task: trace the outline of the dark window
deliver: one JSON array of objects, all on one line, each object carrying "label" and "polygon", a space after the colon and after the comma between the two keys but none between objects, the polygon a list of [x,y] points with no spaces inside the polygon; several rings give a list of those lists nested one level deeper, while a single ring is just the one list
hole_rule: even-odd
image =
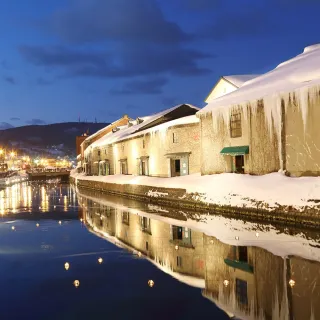
[{"label": "dark window", "polygon": [[248,305],[247,285],[247,282],[239,279],[236,279],[236,297],[239,303],[246,306]]},{"label": "dark window", "polygon": [[242,246],[238,247],[238,256],[239,256],[238,260],[242,262],[248,262],[248,256],[247,247],[245,246]]},{"label": "dark window", "polygon": [[144,149],[145,147],[145,140],[142,141],[143,147]]},{"label": "dark window", "polygon": [[182,267],[182,257],[178,256],[177,257],[177,265],[178,267]]},{"label": "dark window", "polygon": [[173,143],[178,143],[178,138],[176,133],[174,133],[172,134],[173,138]]},{"label": "dark window", "polygon": [[146,248],[147,252],[149,249],[148,245],[148,241],[146,241]]},{"label": "dark window", "polygon": [[105,148],[105,154],[107,154],[107,150]]},{"label": "dark window", "polygon": [[231,114],[230,123],[230,133],[232,138],[239,137],[243,136],[242,135],[241,124],[241,113],[233,113]]},{"label": "dark window", "polygon": [[180,160],[175,160],[175,171],[176,173],[180,173]]},{"label": "dark window", "polygon": [[98,156],[100,156],[101,151],[99,149],[98,152]]},{"label": "dark window", "polygon": [[183,240],[183,228],[178,226],[172,226],[172,239],[175,240]]},{"label": "dark window", "polygon": [[145,161],[142,161],[141,164],[141,172],[142,170],[141,174],[143,175],[146,175],[146,165]]},{"label": "dark window", "polygon": [[142,220],[140,220],[141,224],[141,227],[142,231],[150,233],[151,231],[151,227],[150,218],[143,217],[139,218]]}]

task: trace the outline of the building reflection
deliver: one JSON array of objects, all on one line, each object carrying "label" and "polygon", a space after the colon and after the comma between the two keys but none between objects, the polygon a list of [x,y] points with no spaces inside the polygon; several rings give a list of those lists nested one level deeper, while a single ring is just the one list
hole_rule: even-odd
[{"label": "building reflection", "polygon": [[[103,236],[109,241],[117,242],[135,252],[142,253],[159,268],[189,285],[203,288],[202,295],[216,304],[232,317],[239,319],[306,320],[320,319],[320,263],[295,256],[284,258],[277,256],[262,248],[254,246],[234,246],[220,242],[216,238],[180,225],[178,220],[169,220],[175,224],[170,224],[162,219],[152,219],[146,214],[121,206],[112,206],[112,204],[82,195],[79,199],[82,210],[82,216],[89,230]],[[292,288],[289,284],[290,279],[295,279],[295,284]]]}]

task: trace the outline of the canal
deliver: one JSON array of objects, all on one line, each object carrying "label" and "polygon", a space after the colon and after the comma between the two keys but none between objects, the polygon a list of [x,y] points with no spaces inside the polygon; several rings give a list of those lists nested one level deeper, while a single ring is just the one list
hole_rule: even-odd
[{"label": "canal", "polygon": [[84,190],[75,190],[72,186],[56,184],[21,183],[0,191],[0,288],[0,319],[218,319],[278,319],[313,320],[320,319],[320,239],[319,230],[296,229],[202,214],[197,216],[186,211],[182,211]]}]

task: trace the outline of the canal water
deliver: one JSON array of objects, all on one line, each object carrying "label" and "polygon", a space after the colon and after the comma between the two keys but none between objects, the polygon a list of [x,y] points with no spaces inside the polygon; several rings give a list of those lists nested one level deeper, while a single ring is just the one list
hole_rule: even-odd
[{"label": "canal water", "polygon": [[3,189],[0,193],[0,319],[223,319],[278,319],[313,320],[320,319],[320,241],[319,230],[300,230],[273,225],[256,223],[171,209],[89,191],[76,190],[70,185],[24,183]]}]

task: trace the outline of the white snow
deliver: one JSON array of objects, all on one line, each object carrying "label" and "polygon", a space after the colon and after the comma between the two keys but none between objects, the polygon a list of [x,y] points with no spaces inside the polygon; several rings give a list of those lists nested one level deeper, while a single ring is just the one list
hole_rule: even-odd
[{"label": "white snow", "polygon": [[[167,122],[152,128],[141,131],[136,133],[136,132],[152,122],[160,118],[181,106],[181,104],[149,116],[141,117],[139,118],[144,121],[138,124],[137,121],[132,121],[133,125],[129,127],[127,125],[120,127],[118,131],[109,133],[104,136],[91,144],[90,147],[93,148],[101,146],[105,146],[128,138],[133,136],[142,135],[148,132],[158,130],[172,126],[190,123],[194,123],[198,122],[195,116],[189,116]],[[188,104],[186,105],[197,110],[201,110],[193,105]],[[137,134],[133,135],[135,133]]]},{"label": "white snow", "polygon": [[278,95],[291,92],[301,88],[308,88],[320,84],[320,44],[305,48],[303,53],[291,59],[280,64],[274,69],[245,83],[237,90],[214,100],[201,110],[197,114],[205,114],[212,111],[217,108],[228,107],[254,101],[269,96]]},{"label": "white snow", "polygon": [[251,201],[262,202],[268,205],[269,209],[276,209],[279,205],[290,206],[302,211],[305,207],[314,207],[320,204],[310,200],[320,200],[320,177],[298,177],[300,178],[288,177],[280,172],[268,174],[261,176],[254,176],[246,174],[240,175],[241,174],[226,173],[203,176],[196,174],[185,176],[169,178],[160,178],[143,176],[125,175],[95,176],[84,176],[83,173],[76,174],[74,171],[72,174],[75,178],[84,180],[101,181],[118,184],[132,184],[150,186],[150,194],[155,191],[153,187],[174,188],[179,188],[186,189],[188,193],[200,193],[193,199],[209,203],[213,203],[219,205],[230,205],[236,207],[246,207],[257,208],[257,203]]},{"label": "white snow", "polygon": [[247,74],[245,75],[235,75],[223,76],[223,78],[230,82],[234,85],[239,88],[246,82],[255,78],[259,76],[259,74]]},{"label": "white snow", "polygon": [[[208,236],[212,236],[224,243],[237,246],[256,246],[265,249],[275,255],[283,257],[294,256],[299,256],[306,259],[320,262],[320,251],[319,240],[312,239],[302,234],[293,235],[282,233],[272,225],[263,225],[246,221],[228,218],[222,216],[201,214],[198,215],[198,220],[188,219],[186,221],[178,220],[153,213],[149,213],[139,209],[136,205],[132,208],[113,202],[107,200],[102,197],[99,198],[85,195],[78,190],[78,194],[82,197],[93,200],[97,203],[112,207],[155,220],[162,221],[171,225],[178,225],[182,227],[186,227],[196,231],[202,232]],[[158,212],[168,211],[164,208]]]}]

